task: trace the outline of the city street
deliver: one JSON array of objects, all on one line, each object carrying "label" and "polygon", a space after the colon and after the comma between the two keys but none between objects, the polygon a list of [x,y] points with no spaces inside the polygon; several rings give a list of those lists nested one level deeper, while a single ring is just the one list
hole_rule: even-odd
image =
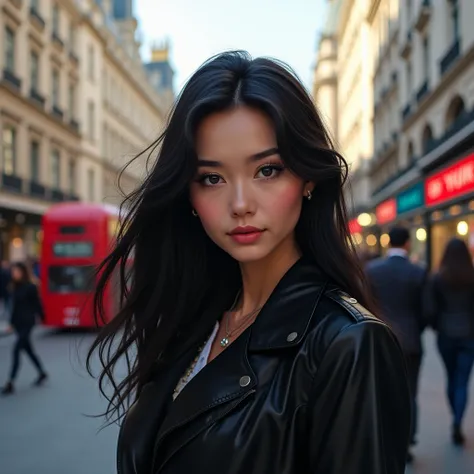
[{"label": "city street", "polygon": [[[24,360],[15,396],[0,399],[0,473],[5,474],[29,474],[33,472],[40,474],[113,474],[115,466],[115,449],[117,430],[115,425],[98,432],[102,421],[86,416],[99,413],[105,406],[98,394],[94,381],[89,378],[83,366],[85,351],[94,335],[86,333],[67,334],[38,329],[35,338],[36,346],[51,376],[50,381],[42,388],[31,388],[30,383],[35,375],[28,361]],[[407,474],[466,474],[474,472],[474,402],[470,407],[465,426],[469,445],[463,450],[454,449],[450,443],[449,419],[443,392],[443,373],[437,355],[434,351],[432,334],[427,334],[426,340],[427,354],[424,363],[420,397],[421,403],[421,426],[418,445],[414,451],[416,458],[415,465],[407,470]],[[10,349],[14,338],[7,336],[0,338],[0,376],[2,381],[6,378],[10,357]],[[470,389],[474,401],[474,379]]]}]

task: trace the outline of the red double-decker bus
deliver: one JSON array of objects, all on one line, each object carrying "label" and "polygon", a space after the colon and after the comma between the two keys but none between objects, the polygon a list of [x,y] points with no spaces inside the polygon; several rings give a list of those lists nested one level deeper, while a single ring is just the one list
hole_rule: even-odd
[{"label": "red double-decker bus", "polygon": [[[43,233],[41,256],[41,293],[45,314],[45,325],[53,327],[95,327],[93,316],[93,293],[95,285],[95,272],[98,265],[108,254],[118,226],[119,209],[108,205],[73,202],[53,205],[43,217],[42,225]],[[118,301],[117,288],[110,284],[105,293],[105,302],[106,317],[111,319],[117,309]]]}]

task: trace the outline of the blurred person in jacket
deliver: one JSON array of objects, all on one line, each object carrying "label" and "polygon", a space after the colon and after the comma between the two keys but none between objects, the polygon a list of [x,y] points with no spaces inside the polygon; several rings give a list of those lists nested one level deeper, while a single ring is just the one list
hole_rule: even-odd
[{"label": "blurred person in jacket", "polygon": [[426,306],[430,321],[438,336],[437,341],[438,348],[446,370],[447,380],[447,395],[453,418],[452,431],[453,444],[464,445],[465,438],[462,429],[462,421],[467,406],[469,381],[470,376],[474,362],[474,268],[469,251],[465,243],[457,238],[453,238],[447,245],[440,266],[439,271],[432,276],[426,290]]},{"label": "blurred person in jacket", "polygon": [[[397,226],[389,232],[390,244],[386,257],[370,261],[366,266],[366,272],[375,297],[385,321],[391,326],[398,338],[404,353],[412,399],[412,419],[411,442],[412,446],[416,443],[417,421],[417,401],[418,383],[423,351],[421,336],[426,324],[423,309],[423,291],[426,280],[426,270],[410,261],[409,257],[410,243],[410,232],[405,228]],[[409,453],[408,460],[412,461],[412,455]]]},{"label": "blurred person in jacket", "polygon": [[12,279],[11,288],[11,325],[17,336],[17,339],[13,348],[12,365],[9,380],[2,390],[2,394],[6,395],[14,393],[14,384],[20,365],[20,352],[23,351],[27,354],[38,372],[38,376],[34,384],[39,387],[48,377],[41,363],[32,346],[30,339],[31,332],[36,323],[37,318],[44,318],[43,310],[36,285],[32,282],[25,263],[16,263],[12,265],[11,272]]}]

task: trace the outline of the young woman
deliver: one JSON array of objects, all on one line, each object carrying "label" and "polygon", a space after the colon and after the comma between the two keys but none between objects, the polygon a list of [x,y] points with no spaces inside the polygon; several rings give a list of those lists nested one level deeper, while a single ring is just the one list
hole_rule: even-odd
[{"label": "young woman", "polygon": [[[121,358],[135,357],[124,380],[115,383],[108,415],[125,413],[118,444],[118,472],[122,474],[214,473],[279,474],[403,474],[410,427],[410,403],[402,354],[392,332],[361,305],[367,302],[362,283],[363,277],[351,249],[343,197],[347,166],[332,147],[326,131],[309,95],[287,67],[270,59],[252,59],[243,51],[221,54],[204,64],[188,82],[175,106],[166,131],[151,149],[159,151],[152,171],[130,202],[130,213],[123,225],[116,247],[104,263],[96,295],[97,316],[103,317],[102,295],[117,265],[122,268],[123,308],[103,330],[91,350],[98,349],[104,366],[101,381],[102,390]],[[133,281],[127,291],[126,261],[133,250]],[[126,403],[133,393],[135,401],[130,409]]]},{"label": "young woman", "polygon": [[439,271],[433,275],[427,289],[426,305],[432,324],[438,335],[438,348],[446,370],[447,378],[447,396],[453,417],[452,432],[452,439],[454,444],[461,445],[466,441],[462,429],[462,422],[467,405],[469,381],[474,361],[474,267],[470,253],[464,241],[454,237],[447,245],[442,259]]},{"label": "young woman", "polygon": [[17,339],[13,349],[12,364],[9,380],[2,390],[2,394],[6,395],[14,393],[14,384],[20,365],[20,352],[23,351],[27,354],[38,372],[38,377],[34,383],[37,387],[42,384],[48,378],[39,359],[33,348],[30,339],[31,332],[36,323],[37,318],[43,319],[44,315],[37,288],[31,281],[26,265],[20,262],[12,265],[11,272],[11,292],[10,296],[11,304],[11,325],[16,333]]}]

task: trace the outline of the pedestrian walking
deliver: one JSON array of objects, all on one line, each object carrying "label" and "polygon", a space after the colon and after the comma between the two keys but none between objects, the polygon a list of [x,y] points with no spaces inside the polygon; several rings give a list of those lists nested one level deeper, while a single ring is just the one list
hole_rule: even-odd
[{"label": "pedestrian walking", "polygon": [[[410,235],[407,229],[397,225],[389,232],[390,246],[386,257],[369,262],[365,268],[375,296],[383,316],[393,329],[401,344],[405,358],[412,400],[412,416],[411,445],[416,444],[418,409],[417,405],[418,383],[423,351],[421,337],[423,331],[427,324],[423,308],[423,290],[426,282],[427,274],[425,269],[409,261],[410,241]],[[413,455],[409,452],[407,461],[412,462]]]},{"label": "pedestrian walking", "polygon": [[449,241],[446,247],[439,270],[431,278],[426,293],[426,308],[432,325],[437,334],[437,345],[447,374],[447,397],[452,414],[452,439],[454,444],[461,445],[465,443],[465,436],[462,429],[462,424],[468,401],[469,380],[474,362],[474,266],[467,245],[460,239],[454,238]]},{"label": "pedestrian walking", "polygon": [[[212,474],[294,474],[311,473],[344,474],[403,474],[410,427],[410,398],[401,348],[389,327],[369,312],[363,272],[351,247],[343,191],[348,165],[334,149],[311,98],[291,71],[279,62],[261,58],[253,60],[244,52],[229,52],[213,58],[202,66],[183,90],[163,136],[152,148],[159,151],[153,170],[139,190],[115,247],[99,272],[96,297],[96,318],[103,316],[103,297],[117,266],[124,265],[133,250],[133,282],[127,291],[127,275],[121,272],[122,309],[102,331],[89,353],[89,365],[96,348],[102,356],[101,388],[114,373],[115,362],[127,354],[133,359],[124,380],[116,383],[107,415],[122,415],[114,409],[125,408],[118,445],[118,472],[122,474],[182,474],[190,472]],[[136,394],[132,408],[126,409],[131,393]]]},{"label": "pedestrian walking", "polygon": [[12,281],[11,284],[11,323],[17,338],[13,348],[11,372],[7,383],[2,390],[2,394],[6,395],[14,393],[14,383],[17,376],[20,365],[20,354],[23,350],[28,356],[38,372],[38,376],[34,383],[37,386],[41,385],[47,379],[47,375],[43,368],[39,358],[33,348],[30,338],[31,332],[35,324],[38,317],[43,319],[44,315],[37,288],[31,281],[26,265],[20,262],[12,265],[11,272]]}]

